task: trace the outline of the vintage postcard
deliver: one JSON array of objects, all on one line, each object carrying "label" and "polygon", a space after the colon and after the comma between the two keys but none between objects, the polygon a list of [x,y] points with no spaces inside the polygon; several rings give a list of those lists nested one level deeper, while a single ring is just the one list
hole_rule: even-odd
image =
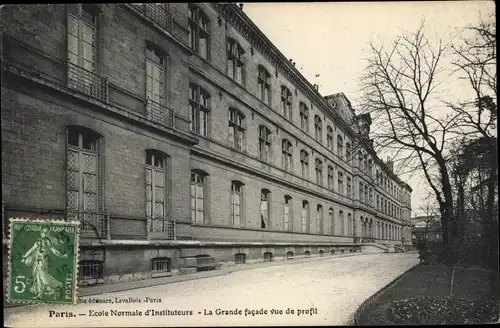
[{"label": "vintage postcard", "polygon": [[430,1],[354,2],[195,3],[191,2],[140,3],[13,4],[0,6],[1,32],[2,209],[4,270],[4,325],[8,327],[130,327],[424,325],[497,323],[499,319],[497,102],[496,91],[496,23],[494,1]]}]

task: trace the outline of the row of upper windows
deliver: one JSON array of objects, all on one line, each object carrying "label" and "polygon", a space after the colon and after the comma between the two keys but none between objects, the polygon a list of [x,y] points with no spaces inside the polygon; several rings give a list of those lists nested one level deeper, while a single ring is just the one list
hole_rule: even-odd
[{"label": "row of upper windows", "polygon": [[[90,71],[95,71],[95,30],[89,22],[95,23],[89,11],[84,10],[85,6],[79,6],[75,7],[74,13],[69,15],[68,24],[68,55],[72,63]],[[165,53],[157,48],[148,47],[146,54],[146,96],[150,107],[152,102],[163,105],[165,101],[164,92],[165,79],[164,72],[164,61]],[[190,89],[191,123],[191,130],[207,137],[208,129],[209,101],[210,95],[199,87],[192,85]],[[238,150],[242,150],[244,141],[244,126],[241,121],[245,118],[239,114],[237,118],[230,127],[230,144]],[[270,99],[270,74],[265,68],[259,66],[258,80],[262,100]],[[283,85],[281,95],[283,115],[288,119],[292,119],[292,93]],[[234,40],[229,43],[229,54],[235,54],[227,57],[237,65],[229,64],[229,67],[243,67],[241,47]],[[345,142],[345,154],[343,147],[344,143],[341,135],[337,133],[337,155],[341,158],[351,161],[351,143]],[[301,124],[301,128],[307,132],[309,128],[309,109],[305,103],[300,102],[299,107]],[[190,23],[199,22],[200,30],[206,31],[206,16],[197,9],[190,11]],[[315,114],[315,138],[322,144],[322,122],[319,116]],[[334,153],[334,136],[332,127],[327,125],[327,148]],[[365,155],[365,170],[367,169],[370,176],[372,171],[371,158],[367,166]],[[389,185],[386,176],[383,185],[387,189]],[[390,193],[394,196],[394,185],[391,183]],[[266,159],[267,155],[263,152],[260,159]],[[243,75],[238,73],[235,77]]]}]

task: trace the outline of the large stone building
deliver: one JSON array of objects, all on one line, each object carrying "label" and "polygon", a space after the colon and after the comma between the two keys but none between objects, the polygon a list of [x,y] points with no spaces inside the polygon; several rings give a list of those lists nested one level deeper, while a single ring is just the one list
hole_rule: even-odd
[{"label": "large stone building", "polygon": [[403,237],[411,244],[410,217],[410,187],[393,173],[392,164],[381,160],[374,151],[369,137],[370,119],[368,115],[356,115],[348,99],[341,93],[324,97],[266,37],[236,4],[170,4],[11,5],[2,9],[2,190],[4,222],[10,217],[77,219],[82,222],[80,245],[80,279],[82,283],[108,282],[173,274],[193,262],[189,258],[209,255],[219,262],[237,263],[353,250],[376,242],[400,244]]}]

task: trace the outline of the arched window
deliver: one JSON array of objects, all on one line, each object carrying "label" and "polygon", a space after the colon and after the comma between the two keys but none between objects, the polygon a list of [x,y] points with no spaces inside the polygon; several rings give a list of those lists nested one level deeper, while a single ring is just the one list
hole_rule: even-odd
[{"label": "arched window", "polygon": [[283,138],[282,143],[282,167],[285,171],[289,172],[292,171],[293,165],[293,161],[292,152],[293,154],[292,143],[288,140]]},{"label": "arched window", "polygon": [[363,184],[360,180],[359,185],[359,198],[360,202],[364,202],[364,189]]},{"label": "arched window", "polygon": [[352,198],[352,181],[351,177],[347,176],[346,178],[347,188],[347,195],[346,195],[348,198]]},{"label": "arched window", "polygon": [[309,228],[308,229],[309,223],[309,202],[305,200],[302,203],[302,232],[308,232]]},{"label": "arched window", "polygon": [[334,150],[333,132],[333,130],[331,126],[327,126],[327,147],[329,150],[333,152]]},{"label": "arched window", "polygon": [[258,81],[260,96],[260,100],[269,105],[271,105],[271,91],[270,93],[271,85],[271,76],[270,74],[263,66],[259,65],[258,70]]},{"label": "arched window", "polygon": [[227,68],[229,77],[235,81],[240,84],[244,84],[244,53],[243,49],[234,39],[228,38],[227,41],[228,48],[227,61]]},{"label": "arched window", "polygon": [[318,158],[316,158],[315,163],[316,181],[317,184],[322,185],[323,185],[323,169],[322,171],[323,166],[322,161]]},{"label": "arched window", "polygon": [[288,88],[282,85],[281,90],[281,106],[282,112],[285,118],[291,121],[292,119],[292,94]]},{"label": "arched window", "polygon": [[189,4],[189,38],[190,46],[193,51],[198,54],[203,58],[207,59],[209,51],[209,21],[207,17],[200,9],[200,8],[192,4]]},{"label": "arched window", "polygon": [[333,190],[334,188],[334,170],[332,166],[330,165],[328,165],[327,171],[328,169],[327,175],[328,173],[327,179],[328,189]]},{"label": "arched window", "polygon": [[244,150],[245,132],[245,117],[241,112],[233,108],[229,108],[229,146],[239,151]]},{"label": "arched window", "polygon": [[309,158],[308,154],[305,150],[301,150],[300,152],[301,170],[301,174],[302,178],[307,179],[309,176]]},{"label": "arched window", "polygon": [[338,193],[342,195],[344,195],[344,190],[343,177],[343,173],[339,171],[338,174]]},{"label": "arched window", "polygon": [[209,193],[205,192],[207,179],[207,175],[204,171],[193,170],[191,173],[191,218],[192,222],[201,223],[205,223],[205,196]]},{"label": "arched window", "polygon": [[380,210],[380,203],[379,196],[377,193],[376,198],[376,209],[379,210]]},{"label": "arched window", "polygon": [[67,131],[67,177],[66,181],[67,187],[67,211],[69,220],[79,220],[82,224],[81,228],[83,232],[92,233],[96,227],[101,237],[106,237],[107,227],[104,217],[96,214],[102,211],[101,191],[102,187],[101,176],[101,162],[100,141],[101,137],[96,133],[87,128],[75,126],[68,126]]},{"label": "arched window", "polygon": [[323,234],[323,209],[322,205],[317,205],[316,218],[316,230],[318,234]]},{"label": "arched window", "polygon": [[167,220],[168,207],[167,209],[168,190],[166,181],[168,181],[167,174],[167,156],[162,152],[155,150],[146,150],[146,215],[148,222],[148,232],[168,232],[169,236],[173,239],[173,222]]},{"label": "arched window", "polygon": [[341,209],[339,212],[340,231],[340,235],[343,236],[345,235],[345,226],[344,217],[344,213]]},{"label": "arched window", "polygon": [[352,218],[352,214],[350,213],[349,212],[347,217],[348,223],[348,236],[354,236],[354,223]]},{"label": "arched window", "polygon": [[292,230],[292,224],[293,220],[292,211],[293,208],[292,197],[288,195],[285,195],[284,200],[284,231],[288,231]]},{"label": "arched window", "polygon": [[190,84],[190,96],[191,118],[190,127],[191,131],[206,137],[208,134],[208,126],[209,104],[209,100],[210,96],[206,91],[195,84]]},{"label": "arched window", "polygon": [[315,115],[315,139],[319,142],[321,143],[322,141],[322,122],[321,118],[317,115]]},{"label": "arched window", "polygon": [[333,208],[329,208],[329,219],[328,217],[330,227],[329,228],[330,233],[331,235],[335,235],[335,219],[334,210]]},{"label": "arched window", "polygon": [[308,108],[305,103],[301,102],[300,101],[299,108],[301,124],[301,129],[305,131],[305,132],[309,132],[309,124],[308,122],[309,112]]},{"label": "arched window", "polygon": [[270,191],[266,189],[262,189],[261,192],[261,208],[260,206],[261,212],[261,228],[265,229],[269,227],[270,211],[270,197],[271,193]]},{"label": "arched window", "polygon": [[243,183],[236,181],[231,181],[231,212],[232,224],[237,227],[243,226],[244,220],[242,219],[243,213],[242,207],[243,193]]},{"label": "arched window", "polygon": [[341,135],[339,134],[338,133],[337,140],[337,153],[340,158],[344,157],[343,156],[343,140]]},{"label": "arched window", "polygon": [[266,162],[270,162],[269,161],[271,157],[270,151],[271,153],[271,132],[267,127],[263,126],[259,126],[259,155],[261,160]]},{"label": "arched window", "polygon": [[368,174],[371,178],[373,174],[372,173],[372,162],[371,158],[369,159],[368,160]]}]

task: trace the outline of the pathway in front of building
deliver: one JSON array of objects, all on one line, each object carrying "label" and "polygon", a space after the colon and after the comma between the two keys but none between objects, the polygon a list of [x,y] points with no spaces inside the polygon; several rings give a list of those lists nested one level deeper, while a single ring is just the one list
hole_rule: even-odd
[{"label": "pathway in front of building", "polygon": [[[204,326],[293,325],[342,325],[349,321],[356,310],[363,301],[407,270],[418,263],[418,254],[413,253],[387,253],[324,259],[320,261],[292,264],[277,265],[236,272],[226,275],[126,291],[84,297],[80,299],[87,302],[76,305],[45,305],[8,309],[4,310],[4,325],[10,327],[53,327],[168,326]],[[89,303],[94,299],[112,302],[103,304]],[[125,303],[129,299],[137,302]],[[151,302],[154,299],[161,303]]]}]

